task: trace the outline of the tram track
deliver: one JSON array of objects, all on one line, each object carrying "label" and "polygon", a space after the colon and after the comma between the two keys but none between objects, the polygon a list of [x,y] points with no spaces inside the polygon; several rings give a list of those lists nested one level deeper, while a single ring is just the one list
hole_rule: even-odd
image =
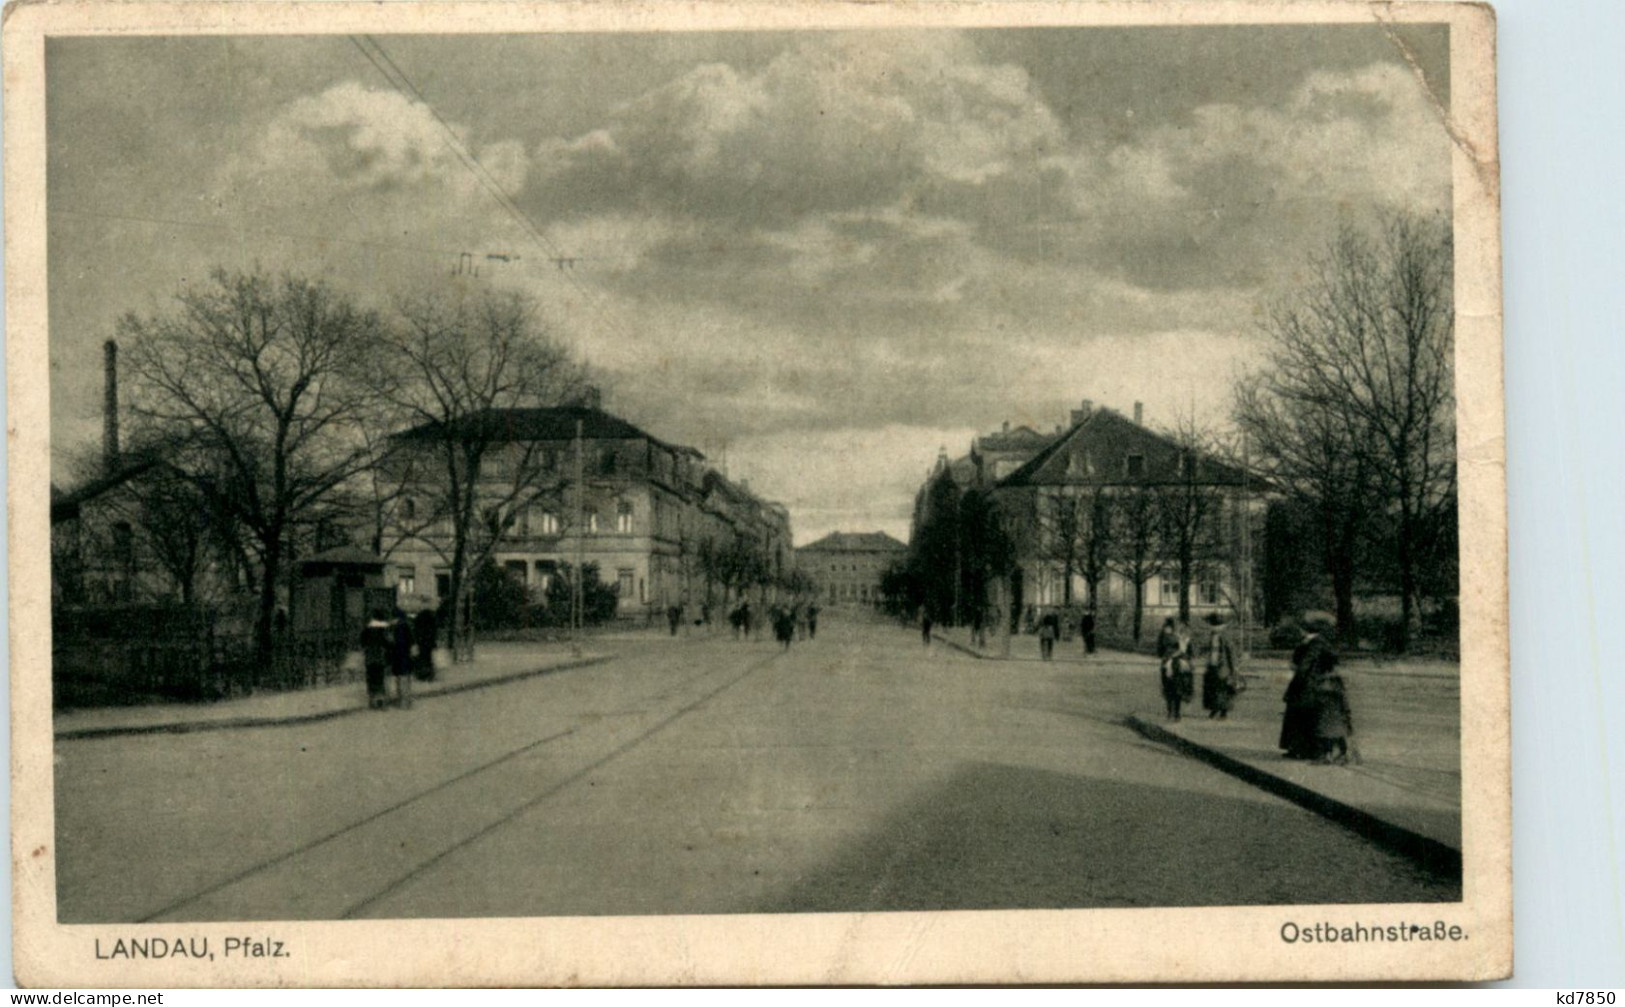
[{"label": "tram track", "polygon": [[[340,841],[393,816],[411,813],[428,801],[540,751],[547,746],[582,734],[583,726],[578,724],[534,739],[347,824],[255,864],[171,902],[139,918],[137,922],[186,919],[185,910],[201,904]],[[444,846],[392,877],[389,882],[325,918],[354,918],[460,850],[488,836],[604,766],[620,758],[698,708],[770,664],[781,655],[777,653],[750,663],[743,671],[726,678],[603,755],[548,785],[488,823]],[[685,678],[682,683],[651,698],[656,700],[682,693],[692,684],[719,672],[712,668]]]}]

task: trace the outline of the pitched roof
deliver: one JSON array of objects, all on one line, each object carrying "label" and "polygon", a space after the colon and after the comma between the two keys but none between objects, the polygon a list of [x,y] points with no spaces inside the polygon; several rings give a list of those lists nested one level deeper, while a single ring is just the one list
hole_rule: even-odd
[{"label": "pitched roof", "polygon": [[1003,430],[978,437],[975,446],[982,451],[1014,451],[1039,450],[1048,445],[1055,439],[1055,435],[1041,433],[1028,426],[1023,425],[1011,430]]},{"label": "pitched roof", "polygon": [[800,547],[798,551],[846,552],[904,551],[908,548],[906,544],[882,531],[874,532],[833,532],[809,545]]},{"label": "pitched roof", "polygon": [[[1099,408],[997,484],[1001,488],[1044,485],[1168,485],[1186,481],[1179,464],[1184,451],[1174,439],[1141,426],[1110,409]],[[1241,486],[1246,477],[1241,469],[1206,454],[1197,453],[1196,482],[1201,485]],[[1133,456],[1143,459],[1138,476],[1129,474],[1128,457]]]},{"label": "pitched roof", "polygon": [[647,440],[659,446],[703,458],[702,454],[693,448],[671,444],[653,436],[630,422],[598,409],[585,406],[496,409],[485,410],[451,424],[428,422],[394,435],[398,440],[421,441],[463,437],[504,442],[522,442],[571,441],[575,438],[577,421],[581,422],[583,438],[589,440]]}]

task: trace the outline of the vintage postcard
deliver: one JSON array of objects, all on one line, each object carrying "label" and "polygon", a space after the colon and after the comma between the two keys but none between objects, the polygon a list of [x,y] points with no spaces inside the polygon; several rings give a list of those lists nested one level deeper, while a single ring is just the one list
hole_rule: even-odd
[{"label": "vintage postcard", "polygon": [[1132,983],[1499,979],[1512,970],[1506,552],[1493,11],[1454,3],[810,3],[42,3],[11,6],[4,28],[5,205],[16,961],[20,983],[63,986]]}]

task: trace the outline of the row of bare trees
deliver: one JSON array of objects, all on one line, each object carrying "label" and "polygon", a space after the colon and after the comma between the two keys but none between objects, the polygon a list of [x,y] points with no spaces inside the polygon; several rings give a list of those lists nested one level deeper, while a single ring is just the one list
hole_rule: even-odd
[{"label": "row of bare trees", "polygon": [[[1113,573],[1129,584],[1133,592],[1132,634],[1137,642],[1142,634],[1146,586],[1154,577],[1172,577],[1179,587],[1179,618],[1189,621],[1192,590],[1201,580],[1233,566],[1239,550],[1239,535],[1248,532],[1228,521],[1224,503],[1234,495],[1202,473],[1200,460],[1214,456],[1217,450],[1190,422],[1175,432],[1182,456],[1179,479],[1140,484],[1090,484],[1037,498],[1037,553],[1060,571],[1063,605],[1075,605],[1074,582],[1081,579],[1085,588],[1084,604],[1091,610],[1099,607],[1101,584]],[[1240,582],[1233,576],[1221,580]]]},{"label": "row of bare trees", "polygon": [[[212,543],[252,576],[257,596],[254,644],[262,659],[270,654],[279,589],[297,533],[323,523],[372,524],[380,536],[407,490],[424,502],[416,517],[448,529],[454,643],[467,637],[465,596],[472,571],[488,558],[496,537],[538,499],[562,496],[570,480],[542,467],[535,444],[517,444],[521,457],[496,456],[516,449],[491,421],[494,410],[563,404],[580,393],[582,372],[546,332],[532,305],[520,297],[461,287],[400,298],[387,313],[369,308],[323,282],[297,277],[219,271],[209,283],[182,288],[170,312],[125,316],[117,326],[127,365],[133,448],[163,459],[164,492],[181,503],[152,515],[149,539],[170,543],[176,580],[188,585],[204,560],[199,539],[187,539],[184,508],[194,508],[190,526],[212,528]],[[440,432],[408,449],[393,433],[414,425]]]},{"label": "row of bare trees", "polygon": [[1310,263],[1306,282],[1272,306],[1262,329],[1268,346],[1266,365],[1237,388],[1234,412],[1237,424],[1249,439],[1253,459],[1296,504],[1314,517],[1322,567],[1332,593],[1340,633],[1354,632],[1356,584],[1391,570],[1401,605],[1400,646],[1405,647],[1420,630],[1422,587],[1431,572],[1450,571],[1434,593],[1454,594],[1456,497],[1453,358],[1452,239],[1448,220],[1394,212],[1371,227],[1346,226],[1325,251]]}]

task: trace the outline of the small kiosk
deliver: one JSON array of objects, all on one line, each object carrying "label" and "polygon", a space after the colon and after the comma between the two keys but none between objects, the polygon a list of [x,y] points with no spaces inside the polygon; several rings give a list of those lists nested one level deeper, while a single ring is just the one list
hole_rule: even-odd
[{"label": "small kiosk", "polygon": [[290,620],[296,638],[307,643],[322,642],[322,650],[343,652],[359,647],[361,632],[372,610],[394,611],[395,591],[385,580],[386,561],[381,557],[355,546],[344,546],[319,553],[299,563],[300,576],[293,593]]}]

